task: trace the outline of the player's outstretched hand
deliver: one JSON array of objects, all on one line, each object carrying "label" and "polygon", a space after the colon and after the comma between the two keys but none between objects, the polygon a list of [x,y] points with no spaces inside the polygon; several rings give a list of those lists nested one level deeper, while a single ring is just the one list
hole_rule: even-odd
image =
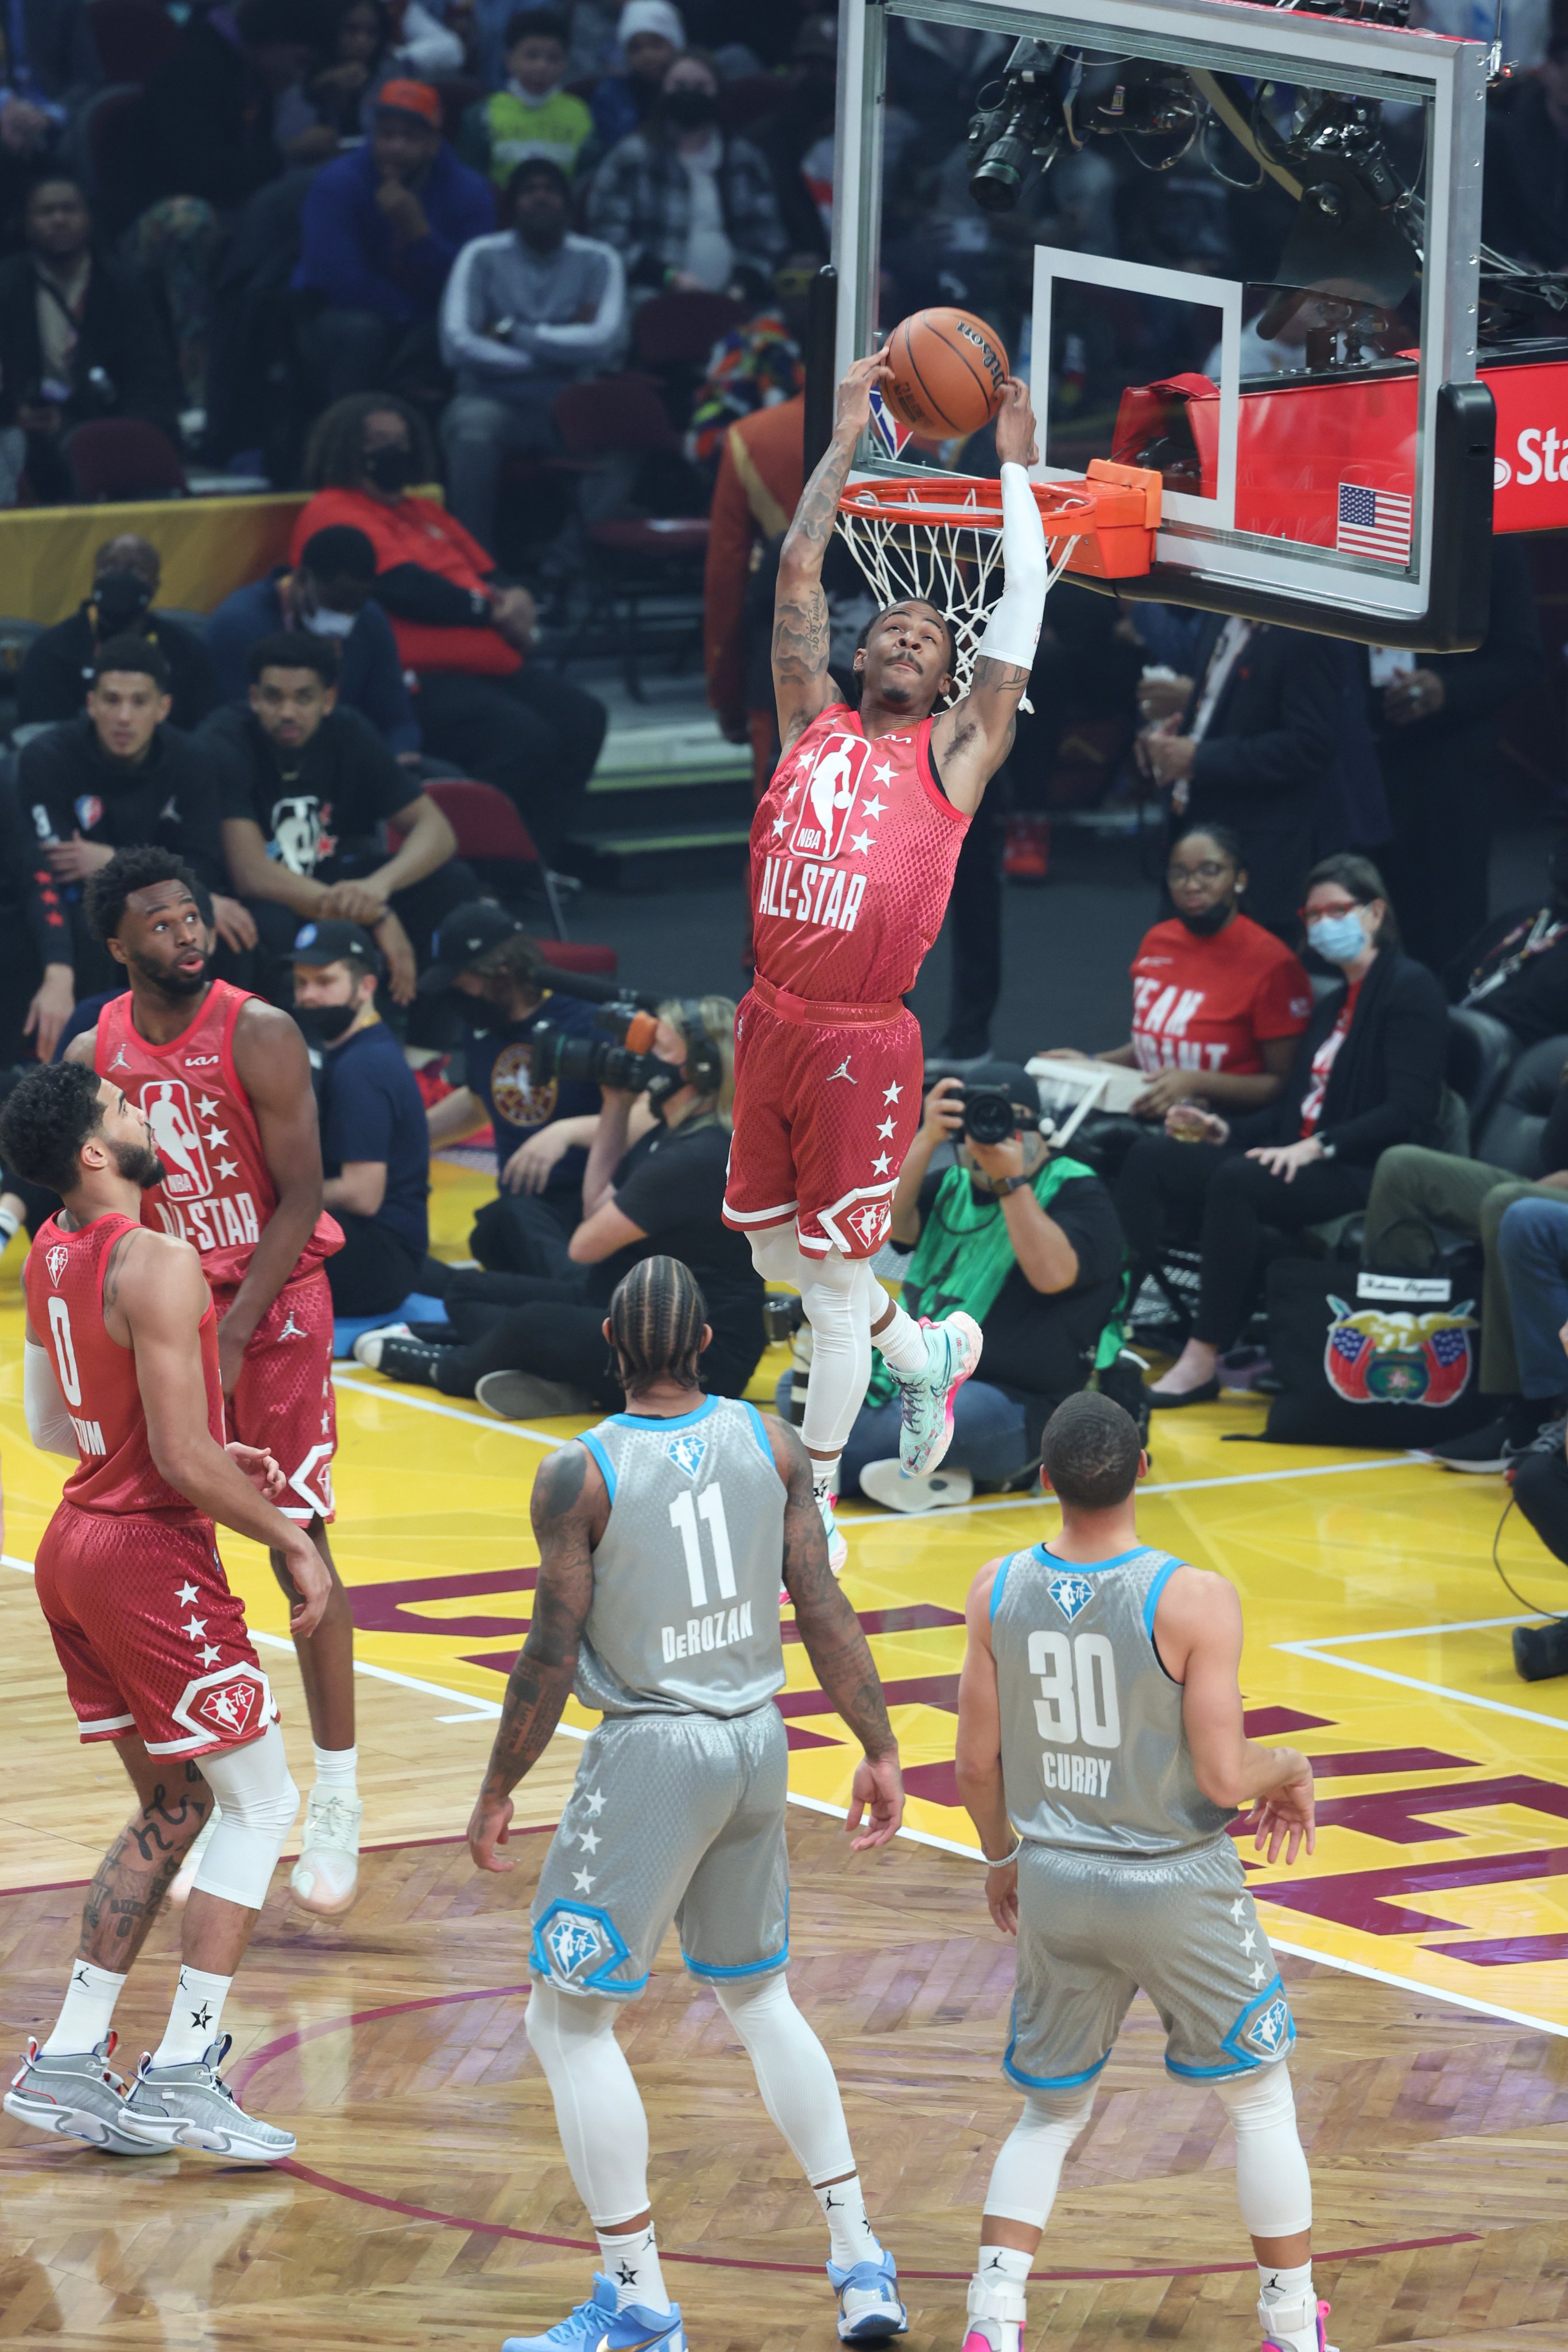
[{"label": "player's outstretched hand", "polygon": [[870,420],[870,394],[885,382],[891,373],[884,346],[877,352],[852,362],[837,391],[836,432],[849,441],[855,441],[866,430]]},{"label": "player's outstretched hand", "polygon": [[1017,1937],[1019,1917],[1018,1864],[1016,1856],[1004,1863],[988,1865],[986,1877],[986,1898],[993,1921],[1004,1934]]},{"label": "player's outstretched hand", "polygon": [[1020,380],[1009,377],[1003,385],[1001,404],[997,415],[995,435],[998,463],[1016,462],[1027,467],[1038,462],[1039,455],[1036,437],[1036,424],[1029,386]]},{"label": "player's outstretched hand", "polygon": [[291,1531],[295,1538],[283,1554],[285,1570],[298,1597],[290,1608],[289,1627],[292,1635],[310,1635],[319,1624],[331,1593],[331,1577],[319,1551],[303,1530]]},{"label": "player's outstretched hand", "polygon": [[[874,1757],[862,1759],[854,1774],[845,1831],[852,1835],[852,1851],[860,1852],[883,1845],[892,1840],[902,1822],[904,1806],[901,1770],[896,1749]],[[868,1826],[857,1836],[853,1834],[869,1815]]]},{"label": "player's outstretched hand", "polygon": [[276,1460],[266,1449],[248,1445],[236,1441],[227,1443],[225,1449],[252,1485],[268,1502],[277,1502],[286,1485],[284,1474]]},{"label": "player's outstretched hand", "polygon": [[501,1858],[496,1849],[507,1843],[514,1810],[511,1797],[497,1797],[482,1789],[470,1818],[466,1836],[473,1863],[478,1870],[500,1874],[512,1871],[516,1865],[508,1859]]},{"label": "player's outstretched hand", "polygon": [[1282,1849],[1287,1864],[1293,1864],[1303,1849],[1309,1856],[1315,1851],[1315,1802],[1313,1779],[1310,1767],[1302,1758],[1299,1773],[1259,1802],[1246,1825],[1255,1831],[1255,1846],[1271,1864],[1280,1859]]}]

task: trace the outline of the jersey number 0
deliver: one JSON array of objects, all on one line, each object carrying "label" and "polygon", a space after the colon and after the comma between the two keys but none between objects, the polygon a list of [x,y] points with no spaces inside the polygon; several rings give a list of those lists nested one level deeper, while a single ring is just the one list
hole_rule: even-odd
[{"label": "jersey number 0", "polygon": [[695,1499],[690,1490],[682,1491],[669,1505],[669,1519],[681,1537],[692,1606],[701,1610],[706,1602],[705,1570],[698,1526],[699,1517],[707,1526],[712,1549],[719,1599],[735,1599],[737,1591],[730,1541],[720,1488],[715,1484]]}]

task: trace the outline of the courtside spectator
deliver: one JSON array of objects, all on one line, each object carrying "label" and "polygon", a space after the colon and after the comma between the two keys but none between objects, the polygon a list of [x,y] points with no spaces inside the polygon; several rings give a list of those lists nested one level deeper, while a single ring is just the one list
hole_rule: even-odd
[{"label": "courtside spectator", "polygon": [[[232,887],[250,908],[273,965],[286,964],[301,919],[341,919],[371,930],[388,966],[392,992],[400,1003],[412,1000],[417,973],[413,940],[428,943],[444,917],[473,890],[467,868],[450,866],[457,846],[450,824],[432,799],[418,792],[374,728],[356,711],[336,707],[337,649],[328,641],[296,631],[262,639],[251,648],[248,708],[224,707],[205,724],[199,740],[223,755],[222,845]],[[404,837],[392,856],[383,852],[379,835],[389,825]]]},{"label": "courtside spectator", "polygon": [[505,200],[510,228],[498,235],[481,236],[463,249],[447,285],[441,315],[442,356],[456,376],[457,393],[441,418],[451,511],[483,545],[494,545],[497,491],[505,458],[554,448],[559,442],[552,410],[560,392],[607,365],[622,342],[626,322],[625,276],[614,247],[569,232],[570,188],[559,164],[541,155],[517,164]]},{"label": "courtside spectator", "polygon": [[837,79],[837,23],[834,16],[818,14],[800,24],[791,48],[788,92],[781,103],[761,117],[748,133],[772,172],[781,221],[791,251],[825,260],[829,254]]},{"label": "courtside spectator", "polygon": [[626,0],[615,26],[622,69],[601,77],[591,92],[591,105],[597,144],[601,152],[610,150],[648,119],[655,107],[666,72],[686,46],[686,32],[681,12],[668,0]]},{"label": "courtside spectator", "polygon": [[335,1315],[353,1318],[391,1313],[414,1288],[428,1243],[429,1150],[423,1102],[403,1054],[376,1009],[379,956],[370,932],[352,921],[325,919],[302,925],[292,946],[293,1013],[310,1047],[320,1129],[324,1206],[343,1229],[343,1248],[335,1254],[329,1277]]},{"label": "courtside spectator", "polygon": [[319,121],[331,128],[340,140],[355,139],[373,129],[374,104],[382,84],[399,70],[393,61],[394,27],[387,0],[341,0],[327,44],[327,61],[308,77],[305,92]]},{"label": "courtside spectator", "polygon": [[376,551],[363,531],[342,525],[319,530],[304,544],[294,570],[280,566],[226,597],[206,619],[203,638],[223,702],[247,705],[251,683],[248,655],[259,639],[297,629],[335,642],[342,657],[337,687],[339,706],[359,711],[384,738],[389,749],[402,761],[418,760],[420,734],[391,625],[374,597]]},{"label": "courtside spectator", "polygon": [[120,969],[89,932],[82,908],[82,886],[122,847],[153,845],[181,856],[212,892],[218,938],[237,955],[255,950],[256,929],[244,908],[229,896],[218,828],[224,771],[212,748],[169,724],[171,703],[169,669],[159,648],[141,635],[111,638],[98,650],[84,712],[31,739],[17,757],[17,799],[32,824],[36,847],[32,885],[44,905],[51,888],[66,902],[70,919],[75,993],[78,997],[119,984]]},{"label": "courtside spectator", "polygon": [[461,247],[494,226],[494,208],[486,182],[460,162],[442,135],[441,99],[428,84],[395,79],[382,84],[369,142],[329,164],[318,174],[303,204],[303,251],[291,282],[302,300],[301,340],[331,402],[373,386],[401,384],[422,390],[431,382],[436,353],[436,318],[447,277]]},{"label": "courtside spectator", "polygon": [[183,730],[193,730],[216,704],[218,696],[210,661],[200,639],[183,624],[151,610],[161,582],[161,558],[150,541],[140,535],[121,534],[103,543],[96,551],[91,592],[72,617],[42,633],[29,646],[19,669],[16,685],[18,726],[78,719],[103,643],[134,634],[158,648],[166,667],[173,726]]},{"label": "courtside spectator", "polygon": [[726,432],[712,504],[704,585],[705,656],[708,701],[727,740],[751,744],[755,796],[760,798],[771,776],[778,751],[776,710],[767,645],[771,631],[758,629],[752,614],[751,580],[761,550],[782,538],[803,488],[804,396],[797,395],[739,420]]},{"label": "courtside spectator", "polygon": [[718,122],[720,80],[716,68],[705,55],[689,51],[668,68],[655,105],[641,129],[624,137],[596,171],[588,193],[587,223],[590,231],[620,251],[633,294],[675,291],[727,292],[756,302],[768,297],[772,271],[786,246],[769,167],[750,141],[723,132]]},{"label": "courtside spectator", "polygon": [[26,251],[0,262],[0,422],[26,433],[27,475],[36,504],[72,502],[76,492],[61,443],[76,425],[108,418],[138,417],[173,436],[180,402],[179,383],[167,324],[141,271],[98,248],[87,198],[77,180],[62,173],[42,177],[30,189],[22,222]]},{"label": "courtside spectator", "polygon": [[508,190],[518,163],[539,157],[552,162],[570,178],[594,128],[587,104],[566,88],[569,59],[569,26],[566,16],[549,8],[529,8],[513,15],[505,29],[506,85],[470,109],[464,118],[459,146],[464,159],[486,174],[499,190]]},{"label": "courtside spectator", "polygon": [[402,665],[419,677],[417,709],[424,749],[507,793],[546,856],[569,828],[596,763],[608,716],[595,698],[528,660],[535,614],[528,593],[500,579],[490,555],[436,499],[410,495],[410,484],[434,479],[435,460],[418,413],[390,396],[365,394],[336,404],[319,420],[307,452],[306,478],[316,492],[296,521],[292,548],[296,560],[307,539],[328,524],[348,523],[364,530],[377,551],[377,599],[391,616]]},{"label": "courtside spectator", "polygon": [[0,85],[0,142],[12,153],[36,152],[55,132],[64,129],[103,76],[92,36],[87,0],[11,0],[5,16],[4,71]]},{"label": "courtside spectator", "polygon": [[1568,834],[1558,837],[1548,858],[1544,903],[1517,907],[1495,918],[1469,944],[1459,962],[1458,1002],[1465,1007],[1486,1013],[1503,1023],[1523,1046],[1568,1032]]}]

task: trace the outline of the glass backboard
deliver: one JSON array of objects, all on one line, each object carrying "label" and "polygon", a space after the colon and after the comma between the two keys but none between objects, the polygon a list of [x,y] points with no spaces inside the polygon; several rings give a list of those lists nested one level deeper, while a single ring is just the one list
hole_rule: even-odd
[{"label": "glass backboard", "polygon": [[[1480,43],[1240,0],[842,0],[835,211],[838,372],[913,311],[940,304],[974,311],[1003,340],[1040,420],[1040,478],[1070,480],[1097,457],[1155,468],[1163,478],[1163,519],[1150,579],[1123,590],[1379,642],[1436,647],[1476,644],[1485,629],[1493,460],[1491,397],[1476,381],[1479,234],[1488,52]],[[964,442],[906,446],[895,460],[982,475],[997,470],[988,431]],[[868,443],[865,469],[895,462]]]}]

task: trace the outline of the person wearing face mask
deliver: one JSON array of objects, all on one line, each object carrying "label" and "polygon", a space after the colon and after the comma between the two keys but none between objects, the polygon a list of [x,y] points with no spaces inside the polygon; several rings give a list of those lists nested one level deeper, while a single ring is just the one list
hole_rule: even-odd
[{"label": "person wearing face mask", "polygon": [[95,668],[98,650],[107,640],[135,634],[157,646],[168,668],[172,725],[184,731],[195,728],[220,699],[210,660],[201,640],[185,625],[152,610],[161,583],[161,559],[153,544],[140,534],[125,533],[103,542],[95,553],[91,592],[71,617],[43,632],[29,646],[16,676],[17,725],[23,728],[77,719]]},{"label": "person wearing face mask", "polygon": [[1199,1292],[1192,1335],[1169,1370],[1145,1391],[1150,1405],[1168,1408],[1209,1401],[1219,1393],[1218,1359],[1238,1339],[1252,1299],[1267,1227],[1294,1233],[1366,1207],[1379,1156],[1393,1144],[1429,1142],[1439,1112],[1447,1047],[1447,1009],[1441,988],[1427,969],[1403,954],[1382,877],[1365,858],[1343,853],[1322,861],[1310,872],[1301,919],[1310,948],[1340,973],[1341,983],[1314,1006],[1275,1102],[1233,1119],[1185,1101],[1167,1112],[1162,1150],[1131,1154],[1117,1191],[1117,1206],[1140,1272],[1150,1269],[1166,1241],[1196,1238],[1200,1255]]},{"label": "person wearing face mask", "polygon": [[[619,50],[622,69],[601,76],[591,93],[596,151],[602,155],[647,120],[655,109],[664,75],[687,45],[683,15],[671,0],[626,0],[614,22],[613,42]],[[577,39],[584,10],[574,11],[573,34]]]},{"label": "person wearing face mask", "polygon": [[620,252],[633,297],[680,291],[727,292],[759,304],[787,245],[769,166],[754,143],[719,129],[720,75],[705,53],[690,50],[669,66],[656,107],[644,125],[621,141],[601,163],[588,191],[589,231]]},{"label": "person wearing face mask", "polygon": [[310,1051],[321,1135],[323,1205],[343,1230],[343,1247],[325,1262],[336,1317],[361,1317],[391,1312],[414,1287],[428,1244],[429,1149],[423,1103],[406,1060],[376,1008],[381,960],[371,934],[356,923],[329,919],[302,925],[292,947],[294,1016]]},{"label": "person wearing face mask", "polygon": [[251,650],[262,639],[293,628],[334,642],[341,656],[337,687],[339,707],[355,710],[376,730],[394,756],[405,765],[418,762],[421,734],[389,621],[374,596],[377,557],[365,532],[343,524],[317,531],[303,545],[295,567],[277,566],[265,577],[235,591],[209,614],[202,635],[224,704],[248,705]]}]

